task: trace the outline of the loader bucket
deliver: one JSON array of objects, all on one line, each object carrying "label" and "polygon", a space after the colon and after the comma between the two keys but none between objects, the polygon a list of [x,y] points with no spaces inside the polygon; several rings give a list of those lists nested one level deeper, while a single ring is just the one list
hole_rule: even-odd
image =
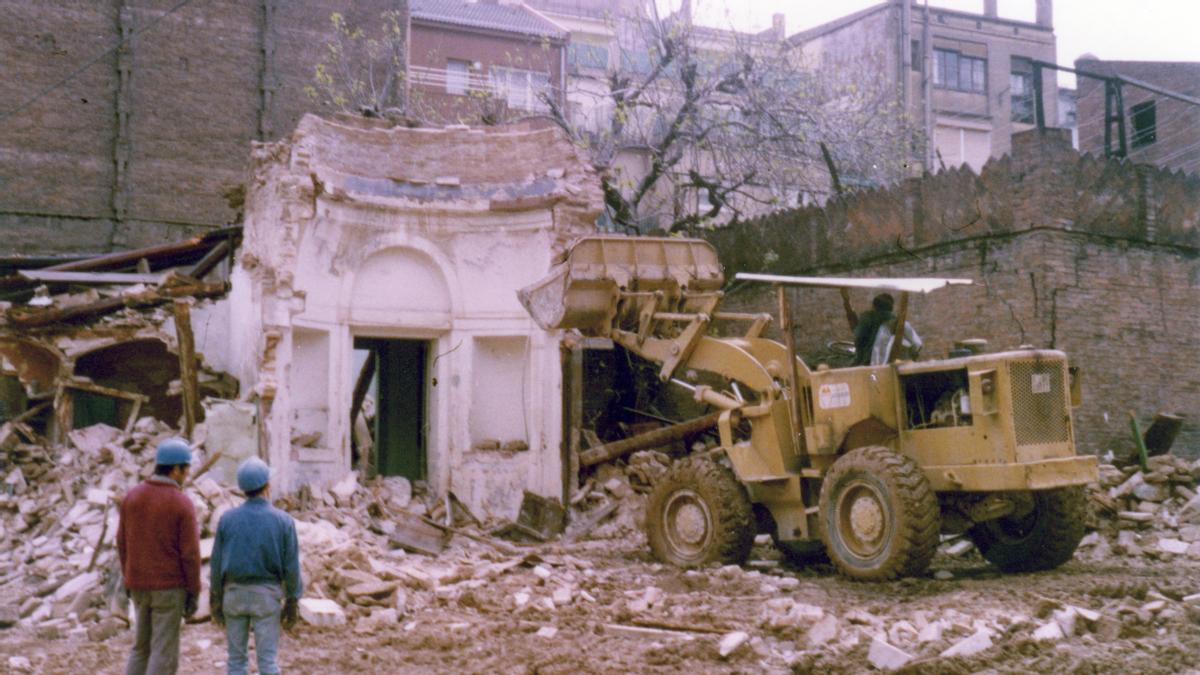
[{"label": "loader bucket", "polygon": [[577,329],[589,336],[606,336],[622,318],[617,316],[621,302],[634,313],[645,302],[657,301],[660,309],[684,310],[685,294],[717,292],[725,282],[716,252],[711,245],[702,240],[678,238],[640,238],[595,236],[581,238],[572,245],[565,261],[553,268],[548,276],[518,291],[519,300],[536,323],[543,329]]}]

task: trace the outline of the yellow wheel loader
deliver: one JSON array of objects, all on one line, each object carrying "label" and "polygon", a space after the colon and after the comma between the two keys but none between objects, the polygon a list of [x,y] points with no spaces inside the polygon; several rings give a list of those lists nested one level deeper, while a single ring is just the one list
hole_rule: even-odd
[{"label": "yellow wheel loader", "polygon": [[[717,412],[673,427],[682,432],[715,425],[720,446],[677,461],[650,493],[646,522],[649,543],[658,559],[683,567],[745,562],[756,533],[767,532],[787,555],[801,561],[827,556],[845,576],[860,580],[884,580],[924,573],[943,534],[967,534],[988,561],[1007,572],[1055,568],[1070,559],[1084,532],[1086,484],[1097,478],[1096,457],[1076,455],[1070,408],[1078,404],[1079,382],[1062,351],[1027,348],[990,354],[971,341],[952,358],[912,362],[900,361],[893,346],[884,365],[812,369],[797,356],[787,288],[870,289],[899,294],[895,326],[905,326],[909,293],[931,293],[970,280],[835,278],[738,274],[738,280],[775,285],[782,342],[761,337],[773,316],[719,311],[725,279],[714,249],[701,239],[597,237],[579,239],[549,276],[518,293],[523,305],[542,329],[577,329],[583,336],[606,338],[657,365],[659,380],[678,386]],[[582,452],[584,466],[674,438],[670,427]],[[744,325],[739,337],[715,337],[709,329],[716,322]]]}]

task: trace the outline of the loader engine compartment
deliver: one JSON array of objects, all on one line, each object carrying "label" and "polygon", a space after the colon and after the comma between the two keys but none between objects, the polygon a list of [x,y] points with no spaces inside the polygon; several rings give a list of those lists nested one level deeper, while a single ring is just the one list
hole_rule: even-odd
[{"label": "loader engine compartment", "polygon": [[920,373],[900,376],[900,382],[905,404],[905,423],[909,430],[969,426],[972,422],[967,369],[960,369]]}]

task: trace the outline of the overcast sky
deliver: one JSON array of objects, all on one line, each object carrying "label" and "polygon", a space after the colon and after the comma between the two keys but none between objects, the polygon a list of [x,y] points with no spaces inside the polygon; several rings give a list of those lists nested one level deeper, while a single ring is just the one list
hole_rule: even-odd
[{"label": "overcast sky", "polygon": [[[1103,59],[1122,60],[1200,61],[1200,0],[1054,0],[1054,18],[1059,64],[1070,65],[1083,53],[1091,53]],[[762,30],[771,26],[771,14],[784,13],[789,35],[879,3],[882,0],[693,0],[698,22],[715,26],[733,26],[742,30]],[[1035,0],[998,0],[998,12],[1001,17],[1034,21]],[[983,0],[930,0],[929,5],[981,13]],[[1060,83],[1073,86],[1073,78],[1062,74]],[[677,8],[680,0],[659,0]]]}]

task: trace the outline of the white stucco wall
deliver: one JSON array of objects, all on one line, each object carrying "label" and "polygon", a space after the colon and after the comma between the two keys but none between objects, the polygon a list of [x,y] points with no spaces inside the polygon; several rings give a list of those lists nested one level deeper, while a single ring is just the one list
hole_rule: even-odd
[{"label": "white stucco wall", "polygon": [[[425,388],[427,480],[438,494],[450,489],[479,516],[515,517],[524,489],[549,497],[562,496],[562,422],[559,335],[539,330],[518,303],[516,290],[543,277],[566,239],[589,230],[599,206],[598,182],[557,136],[543,132],[514,132],[503,139],[512,183],[497,183],[494,175],[471,177],[481,146],[501,137],[463,130],[353,129],[307,117],[290,143],[263,146],[255,184],[249,194],[244,250],[230,299],[231,333],[242,347],[229,361],[264,401],[265,454],[287,490],[308,483],[330,484],[351,470],[349,409],[357,372],[354,348],[355,337],[419,339],[429,343]],[[483,439],[526,442],[529,450],[509,453],[474,448]],[[354,142],[386,160],[355,164]],[[293,437],[317,432],[321,439],[310,448],[293,445]],[[427,159],[419,162],[405,143],[417,143]],[[581,189],[569,181],[591,181]]]}]

